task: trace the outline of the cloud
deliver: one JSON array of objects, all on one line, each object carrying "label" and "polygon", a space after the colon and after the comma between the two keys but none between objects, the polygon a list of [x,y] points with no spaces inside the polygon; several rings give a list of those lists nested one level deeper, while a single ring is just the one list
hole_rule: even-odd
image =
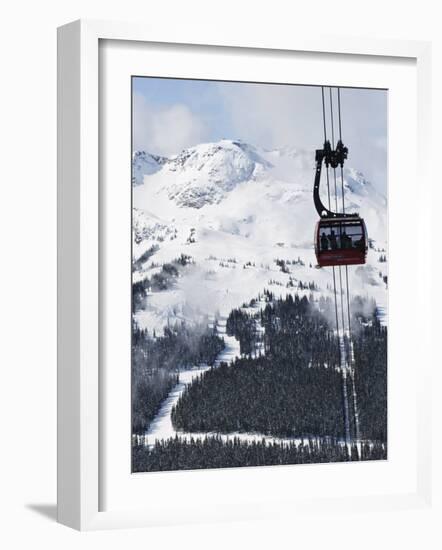
[{"label": "cloud", "polygon": [[[321,87],[305,86],[247,84],[240,85],[219,83],[218,90],[225,112],[229,114],[231,126],[236,137],[267,148],[277,148],[287,146],[311,151],[322,146],[324,140]],[[341,91],[342,125],[342,136],[345,143],[349,148],[349,165],[356,167],[382,191],[385,192],[387,175],[387,92],[382,90],[350,89],[344,87]],[[337,99],[336,90],[333,90],[334,124],[334,137],[338,139]],[[327,137],[331,139],[329,92],[327,87],[326,96]]]},{"label": "cloud", "polygon": [[322,137],[321,110],[314,107],[320,104],[320,89],[311,87],[255,84],[230,85],[220,84],[218,89],[226,110],[230,114],[231,124],[240,138],[268,148],[276,148],[287,146],[309,149],[313,149]]},{"label": "cloud", "polygon": [[145,150],[151,153],[163,155],[170,155],[206,140],[208,135],[208,128],[202,119],[193,113],[188,106],[179,103],[166,106],[151,105],[141,94],[134,94],[133,103],[133,130],[134,150]]}]

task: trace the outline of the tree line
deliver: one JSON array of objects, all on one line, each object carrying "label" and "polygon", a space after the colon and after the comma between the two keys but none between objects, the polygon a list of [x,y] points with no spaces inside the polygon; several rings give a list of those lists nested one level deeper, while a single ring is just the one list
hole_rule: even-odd
[{"label": "tree line", "polygon": [[359,416],[362,438],[387,442],[387,328],[382,326],[374,314],[368,324],[360,325],[353,338],[355,361],[355,383],[358,401]]},{"label": "tree line", "polygon": [[[264,441],[242,442],[236,437],[226,442],[219,437],[208,437],[202,439],[180,440],[178,437],[156,442],[152,447],[137,445],[132,448],[132,471],[137,472],[197,469],[252,466],[263,466],[291,464],[343,462],[358,459],[358,450],[355,444],[348,450],[347,446],[335,440],[321,441],[310,439],[301,444],[292,443],[288,444],[268,443]],[[380,443],[361,445],[361,461],[386,459],[386,446]]]},{"label": "tree line", "polygon": [[[191,432],[257,432],[279,437],[316,436],[330,436],[340,438],[344,437],[344,426],[342,400],[342,377],[336,368],[339,364],[338,343],[325,318],[309,298],[290,295],[266,304],[260,315],[264,330],[265,355],[257,358],[243,357],[230,365],[224,364],[205,373],[186,388],[172,412],[172,420],[176,429]],[[228,319],[227,330],[243,342],[253,338],[255,320],[241,310],[233,310]]]},{"label": "tree line", "polygon": [[[132,311],[134,312],[143,307],[147,291],[152,292],[158,292],[166,290],[174,286],[176,280],[179,276],[179,269],[193,263],[192,257],[182,253],[179,258],[177,258],[171,262],[162,264],[160,272],[154,274],[151,278],[147,277],[132,284]],[[154,245],[149,249],[134,263],[133,270],[141,268],[143,262],[147,261],[160,247]]]},{"label": "tree line", "polygon": [[[188,442],[175,439],[157,443],[153,448],[134,448],[134,471],[146,471],[314,462],[332,462],[345,460],[344,431],[342,376],[339,370],[339,344],[334,332],[334,302],[328,298],[303,297],[288,295],[284,298],[277,298],[267,289],[263,296],[265,307],[258,312],[247,312],[240,308],[232,310],[227,320],[227,333],[236,337],[240,342],[243,357],[229,365],[223,364],[204,373],[188,385],[171,413],[175,429],[190,432],[256,432],[277,437],[300,437],[309,439],[308,450],[292,445],[224,441],[214,437]],[[387,455],[387,331],[376,319],[376,304],[373,300],[357,297],[352,302],[352,326],[355,361],[355,382],[362,439],[373,441],[362,445],[363,460],[385,459]],[[202,327],[198,337],[192,329],[192,338],[186,326],[166,330],[162,338],[153,338],[144,331],[134,331],[134,350],[139,348],[139,340],[143,342],[141,364],[154,366],[153,372],[174,376],[181,366],[187,366],[189,357],[195,365],[204,355],[204,363],[212,364],[224,345],[215,330]],[[252,359],[251,351],[256,342],[259,323],[264,328],[264,355]],[[355,434],[353,400],[349,399],[352,434]],[[170,392],[165,383],[158,381],[153,384],[164,388],[164,397]],[[351,378],[347,377],[347,392],[351,395]],[[316,436],[325,439],[319,450]],[[150,350],[151,340],[157,343]],[[146,351],[150,359],[146,362]]]},{"label": "tree line", "polygon": [[[206,372],[187,387],[172,412],[172,420],[177,430],[192,432],[256,432],[281,437],[327,436],[344,438],[343,391],[338,340],[330,324],[334,314],[332,301],[324,298],[316,302],[311,298],[288,295],[267,303],[258,316],[264,328],[264,341],[265,355],[255,358],[247,356]],[[384,442],[387,440],[387,329],[381,326],[375,315],[376,305],[374,301],[357,298],[352,306],[354,312],[352,321],[355,362],[355,385],[362,438]],[[236,336],[240,341],[243,353],[251,348],[256,337],[256,315],[236,309],[230,313],[227,323],[227,332]],[[353,401],[349,398],[351,429],[355,435]],[[347,377],[347,394],[352,396],[351,379]]]},{"label": "tree line", "polygon": [[343,437],[343,421],[340,373],[333,369],[301,367],[284,359],[278,360],[263,356],[257,359],[243,358],[236,361],[231,365],[224,364],[205,373],[187,387],[172,412],[172,420],[176,429],[188,432],[254,432],[281,437],[292,437],[313,435]]},{"label": "tree line", "polygon": [[157,413],[162,403],[178,380],[177,372],[182,369],[195,365],[204,364],[213,365],[217,356],[224,347],[224,341],[216,334],[215,329],[211,328],[204,324],[189,326],[183,323],[170,327],[165,327],[161,337],[155,337],[146,330],[140,330],[134,322],[132,334],[132,433],[137,434],[145,433],[151,421]]}]

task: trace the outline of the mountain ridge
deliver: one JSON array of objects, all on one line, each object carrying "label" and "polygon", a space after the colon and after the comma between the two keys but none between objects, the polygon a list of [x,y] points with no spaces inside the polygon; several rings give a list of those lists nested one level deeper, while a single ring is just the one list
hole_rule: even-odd
[{"label": "mountain ridge", "polygon": [[[212,312],[217,308],[236,307],[271,284],[283,292],[302,282],[315,282],[327,295],[331,274],[326,270],[311,270],[315,263],[313,248],[313,231],[317,218],[312,195],[315,170],[314,153],[293,148],[267,150],[239,140],[222,140],[218,142],[199,144],[168,158],[134,151],[133,162],[133,259],[137,264],[132,277],[135,282],[157,275],[163,265],[176,262],[182,255],[192,257],[192,262],[184,268],[179,266],[179,275],[168,292],[150,295],[138,319],[144,327],[156,322],[149,312],[156,311],[164,324],[164,308],[181,318],[186,310]],[[386,248],[386,199],[355,167],[345,166],[344,170],[345,210],[359,212],[366,222],[369,234],[379,249]],[[368,264],[351,272],[352,289],[366,292],[366,286],[385,303],[385,292],[377,273],[377,256],[370,252]],[[337,170],[337,196],[334,195],[334,173],[329,173],[331,205],[342,205],[340,174]],[[323,173],[321,192],[324,204],[327,200],[326,177]],[[282,272],[276,261],[282,258],[293,266]],[[145,261],[139,261],[155,245],[155,252]]]}]

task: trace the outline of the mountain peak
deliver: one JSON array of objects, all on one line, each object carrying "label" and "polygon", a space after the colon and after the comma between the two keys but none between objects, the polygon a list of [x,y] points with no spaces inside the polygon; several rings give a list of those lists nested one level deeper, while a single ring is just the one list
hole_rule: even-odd
[{"label": "mountain peak", "polygon": [[[307,205],[311,195],[315,168],[313,152],[289,147],[267,150],[240,140],[223,139],[216,142],[201,143],[183,150],[178,154],[167,158],[141,151],[135,152],[133,156],[133,180],[138,189],[145,197],[146,204],[155,201],[164,212],[172,208],[199,210],[207,206],[217,205],[232,196],[233,203],[239,200],[254,201],[256,196],[262,194],[261,200],[265,202],[270,199],[273,206],[277,200],[287,204],[293,204],[305,199]],[[344,169],[344,186],[346,190],[346,201],[349,207],[364,214],[364,210],[385,206],[385,199],[364,176],[361,172],[347,165]]]},{"label": "mountain peak", "polygon": [[206,205],[216,204],[223,200],[229,192],[243,182],[252,180],[261,172],[273,166],[257,148],[240,140],[230,140],[224,139],[217,142],[202,143],[185,149],[178,154],[169,158],[155,156],[144,151],[134,153],[133,162],[133,185],[154,181],[150,177],[160,172],[163,190],[167,193],[168,198],[180,207],[186,207],[199,209]]},{"label": "mountain peak", "polygon": [[145,175],[150,175],[160,170],[167,160],[166,158],[143,151],[134,151],[132,157],[132,181],[133,185],[139,185],[143,184]]}]

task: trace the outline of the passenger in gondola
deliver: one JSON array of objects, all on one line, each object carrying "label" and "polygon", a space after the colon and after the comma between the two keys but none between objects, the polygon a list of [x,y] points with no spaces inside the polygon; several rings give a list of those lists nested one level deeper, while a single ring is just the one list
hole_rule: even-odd
[{"label": "passenger in gondola", "polygon": [[332,250],[336,250],[338,247],[337,242],[336,235],[333,229],[332,229],[329,237],[330,245],[330,246]]},{"label": "passenger in gondola", "polygon": [[328,250],[329,246],[328,240],[326,235],[324,231],[321,235],[321,250]]},{"label": "passenger in gondola", "polygon": [[361,238],[355,241],[354,242],[354,247],[357,249],[362,250],[365,248],[365,244],[363,236],[361,236]]},{"label": "passenger in gondola", "polygon": [[352,240],[351,236],[347,235],[346,231],[345,230],[342,232],[341,239],[341,248],[345,249],[349,249],[352,248]]}]

